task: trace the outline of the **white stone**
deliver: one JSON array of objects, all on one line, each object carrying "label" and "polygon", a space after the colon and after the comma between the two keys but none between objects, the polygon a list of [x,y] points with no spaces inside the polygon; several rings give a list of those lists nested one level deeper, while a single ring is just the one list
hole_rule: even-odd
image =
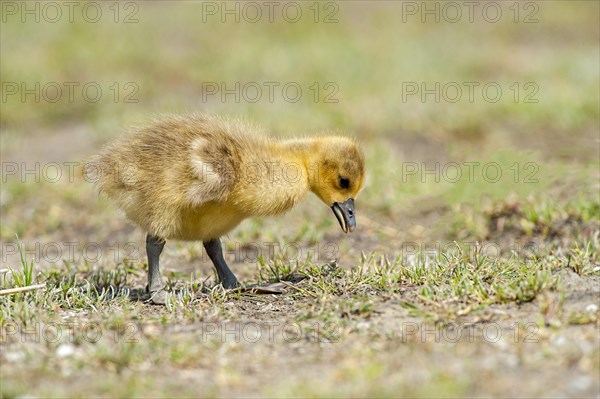
[{"label": "white stone", "polygon": [[17,351],[14,351],[10,352],[5,352],[4,354],[4,358],[9,362],[17,362],[23,360],[25,356],[23,352]]},{"label": "white stone", "polygon": [[598,311],[598,306],[595,304],[590,304],[585,308],[586,312],[594,313]]},{"label": "white stone", "polygon": [[57,356],[63,358],[71,356],[75,353],[75,348],[73,345],[69,344],[63,344],[58,347],[56,351]]}]

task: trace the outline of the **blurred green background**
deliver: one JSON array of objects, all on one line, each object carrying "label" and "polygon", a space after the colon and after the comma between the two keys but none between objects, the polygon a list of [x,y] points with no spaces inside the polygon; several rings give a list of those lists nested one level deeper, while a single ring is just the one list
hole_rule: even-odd
[{"label": "blurred green background", "polygon": [[[2,154],[4,161],[42,162],[84,160],[112,136],[157,114],[204,111],[248,119],[269,128],[273,135],[285,136],[337,130],[358,137],[367,152],[369,180],[357,206],[377,232],[383,225],[424,238],[428,228],[444,226],[442,236],[453,238],[486,238],[487,227],[462,216],[471,208],[500,201],[525,202],[552,212],[558,202],[574,200],[594,217],[597,210],[599,136],[599,3],[582,1],[506,2],[478,2],[471,8],[462,3],[424,2],[279,2],[273,3],[160,2],[76,3],[71,9],[62,3],[3,3],[1,46],[2,101],[1,120]],[[9,177],[3,189],[4,238],[36,231],[32,211],[18,212],[26,201],[43,216],[67,197],[83,210],[90,206],[92,194],[75,184],[27,187]],[[502,177],[489,183],[480,169],[491,161],[500,165]],[[461,177],[449,180],[443,171],[449,161],[460,164]],[[299,214],[328,219],[325,209],[315,216],[308,207]],[[476,162],[475,176],[468,176],[465,162]],[[39,192],[47,201],[35,202]],[[417,174],[406,173],[416,166]]]}]

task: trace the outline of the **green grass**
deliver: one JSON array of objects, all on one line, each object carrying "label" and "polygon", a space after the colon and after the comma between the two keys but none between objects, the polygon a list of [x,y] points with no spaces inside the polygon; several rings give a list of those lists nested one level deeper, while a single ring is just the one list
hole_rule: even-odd
[{"label": "green grass", "polygon": [[[530,254],[526,257],[514,256],[508,258],[489,256],[482,253],[482,247],[464,248],[459,244],[439,254],[421,253],[391,260],[373,253],[362,256],[355,266],[349,269],[343,269],[333,263],[317,264],[310,262],[291,264],[276,260],[260,262],[255,273],[257,279],[246,283],[257,284],[287,281],[286,296],[299,301],[316,299],[325,306],[310,317],[320,317],[332,312],[344,318],[331,304],[339,301],[341,308],[354,302],[359,316],[372,300],[395,298],[408,308],[424,314],[430,311],[436,321],[447,322],[494,304],[513,303],[520,304],[532,301],[541,293],[560,289],[560,279],[555,275],[555,271],[569,269],[580,275],[600,276],[600,272],[596,266],[598,259],[598,237],[581,248],[577,245],[562,254]],[[138,300],[137,290],[128,279],[127,269],[121,265],[113,270],[98,269],[91,265],[77,268],[54,268],[46,271],[38,277],[38,281],[46,282],[47,288],[28,298],[33,308],[96,311],[114,306],[124,306],[129,302],[135,304]],[[219,308],[227,301],[239,301],[250,294],[226,290],[210,281],[192,276],[168,280],[167,287],[172,293],[167,309],[171,315],[180,310],[192,310],[196,307],[209,306]],[[23,301],[23,297],[7,297],[2,303],[3,321],[14,320],[25,322],[29,319],[12,312],[12,307]],[[11,275],[17,284],[24,277],[19,271]],[[32,274],[32,270],[27,266],[26,273]],[[299,319],[308,317],[303,313]]]},{"label": "green grass", "polygon": [[[415,339],[400,322],[429,329],[429,334],[442,334],[459,325],[466,331],[485,331],[487,323],[498,329],[491,306],[516,306],[538,300],[537,323],[518,322],[521,335],[546,342],[561,325],[594,326],[597,322],[597,311],[568,312],[563,309],[569,295],[557,273],[568,269],[587,270],[597,263],[597,241],[588,243],[585,251],[576,247],[568,254],[551,258],[488,258],[477,249],[470,253],[458,246],[436,256],[421,254],[410,259],[389,260],[376,254],[364,255],[352,269],[342,269],[332,264],[302,263],[291,269],[280,261],[259,264],[256,273],[260,281],[291,281],[282,296],[258,296],[226,291],[191,276],[172,282],[175,289],[166,307],[149,308],[129,296],[131,288],[122,267],[112,270],[97,270],[90,266],[67,270],[56,268],[43,273],[48,288],[26,298],[4,297],[0,303],[3,329],[27,325],[34,329],[37,324],[65,327],[64,314],[78,315],[69,340],[64,333],[57,341],[32,343],[51,357],[66,344],[75,355],[66,355],[71,368],[83,372],[91,366],[110,379],[153,364],[168,363],[170,369],[183,371],[217,364],[237,352],[235,344],[253,351],[270,345],[294,342],[312,353],[316,342],[325,343],[344,362],[336,367],[338,378],[353,383],[342,388],[347,394],[393,395],[393,387],[415,394],[440,394],[448,389],[463,394],[477,389],[466,374],[451,384],[442,369],[435,366],[426,373],[432,382],[427,389],[408,385],[400,374],[381,390],[375,388],[395,363],[387,354],[376,349],[392,345],[400,339]],[[258,342],[235,338],[243,329],[230,327],[228,336],[210,334],[217,328],[223,328],[230,323],[247,323],[253,328],[271,323],[275,342],[263,335]],[[289,393],[320,397],[334,392],[334,385],[326,385],[313,392],[290,380],[288,385],[270,384],[263,389],[265,394],[276,396]],[[78,387],[56,386],[50,391],[26,390],[15,382],[5,385],[3,395],[17,395],[27,392],[49,392],[53,395],[82,392]],[[25,363],[37,375],[50,379],[54,373],[36,356],[26,355]],[[174,392],[168,386],[154,387],[152,381],[140,376],[143,385],[135,384],[127,388],[136,396],[155,388],[160,392]],[[242,379],[242,364],[221,367],[227,387]],[[265,320],[246,307],[252,303],[272,308]],[[510,341],[518,334],[507,327],[503,341],[516,348],[524,343]],[[18,344],[19,335],[5,335],[13,348],[27,349]],[[487,342],[480,338],[462,343],[463,350]],[[108,394],[124,393],[122,386],[106,388],[95,387]],[[380,317],[385,308],[394,309],[400,319]],[[433,342],[421,341],[422,350],[440,349]],[[557,294],[564,295],[558,305],[548,299]],[[21,381],[19,373],[8,371],[12,381]],[[562,355],[546,353],[549,362]],[[271,313],[277,309],[286,313],[281,316]],[[581,358],[591,360],[595,351]],[[358,368],[353,364],[360,359],[362,366]],[[460,361],[468,369],[474,365]],[[365,339],[370,342],[361,348]]]},{"label": "green grass", "polygon": [[16,287],[24,287],[32,285],[34,280],[33,277],[33,268],[34,264],[33,260],[28,263],[25,258],[22,245],[17,235],[16,238],[21,262],[22,270],[18,271],[12,270],[10,275],[14,282]]}]

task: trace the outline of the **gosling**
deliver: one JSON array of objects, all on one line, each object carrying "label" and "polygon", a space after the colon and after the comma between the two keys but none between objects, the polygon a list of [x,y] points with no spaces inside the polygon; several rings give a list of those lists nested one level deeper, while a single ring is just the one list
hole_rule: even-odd
[{"label": "gosling", "polygon": [[159,257],[167,240],[201,241],[216,270],[220,283],[227,289],[239,287],[238,280],[228,266],[223,256],[220,237],[232,230],[243,220],[250,217],[282,214],[296,205],[311,191],[331,208],[344,233],[352,232],[356,226],[354,199],[362,187],[365,175],[364,156],[356,142],[350,138],[338,136],[326,136],[277,140],[266,137],[260,129],[240,121],[227,120],[216,116],[194,114],[183,116],[170,116],[121,136],[105,146],[101,153],[95,156],[90,164],[95,171],[97,188],[125,212],[126,216],[146,233],[146,249],[148,260],[148,287],[152,302],[159,304],[164,303],[165,295],[159,269]]}]

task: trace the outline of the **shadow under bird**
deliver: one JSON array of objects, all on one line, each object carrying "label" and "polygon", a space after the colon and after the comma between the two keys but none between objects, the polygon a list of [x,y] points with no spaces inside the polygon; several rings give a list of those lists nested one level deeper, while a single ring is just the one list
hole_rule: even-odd
[{"label": "shadow under bird", "polygon": [[223,258],[220,237],[230,231],[247,217],[281,215],[297,204],[311,191],[331,208],[344,232],[352,232],[356,226],[354,199],[363,185],[365,175],[364,156],[354,139],[341,136],[321,136],[278,140],[267,136],[258,128],[244,122],[207,115],[193,115],[165,117],[121,136],[105,146],[101,153],[91,159],[97,174],[97,188],[126,213],[127,217],[147,233],[146,248],[148,259],[148,290],[154,303],[164,303],[165,295],[159,269],[159,257],[167,240],[202,241],[208,255],[215,267],[220,281],[225,288],[239,287],[238,281]]}]

